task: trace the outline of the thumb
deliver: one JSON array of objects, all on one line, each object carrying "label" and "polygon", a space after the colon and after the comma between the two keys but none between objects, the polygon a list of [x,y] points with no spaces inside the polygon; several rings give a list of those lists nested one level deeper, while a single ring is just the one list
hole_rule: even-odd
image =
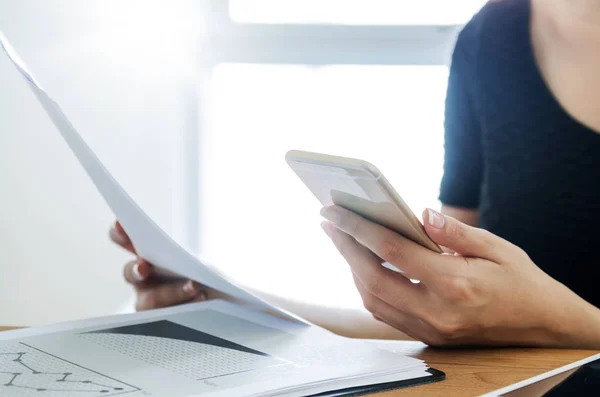
[{"label": "thumb", "polygon": [[426,209],[423,213],[423,220],[425,229],[430,238],[437,244],[448,248],[463,256],[476,257],[493,261],[499,263],[506,259],[507,250],[510,243],[497,236],[482,229],[471,227],[451,217],[442,214],[431,209]]}]

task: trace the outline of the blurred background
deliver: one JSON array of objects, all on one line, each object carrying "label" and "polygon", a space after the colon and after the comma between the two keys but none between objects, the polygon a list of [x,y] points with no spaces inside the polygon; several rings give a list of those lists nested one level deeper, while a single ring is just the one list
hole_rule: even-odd
[{"label": "blurred background", "polygon": [[[112,173],[149,215],[180,244],[241,282],[283,296],[326,305],[359,308],[361,304],[346,266],[320,229],[319,203],[287,167],[283,157],[288,149],[301,149],[366,159],[379,167],[417,214],[427,206],[436,207],[443,162],[443,110],[450,55],[458,32],[485,0],[196,0],[154,1],[0,0],[0,28],[44,88],[60,103],[67,116]],[[109,242],[108,231],[115,218],[4,53],[0,55],[0,318],[3,325],[32,325],[130,311],[132,294],[122,277],[122,265],[133,257]]]}]

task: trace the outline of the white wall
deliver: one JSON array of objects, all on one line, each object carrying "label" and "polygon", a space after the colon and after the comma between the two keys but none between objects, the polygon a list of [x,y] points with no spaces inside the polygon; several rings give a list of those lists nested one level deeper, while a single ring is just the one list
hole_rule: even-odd
[{"label": "white wall", "polygon": [[[190,148],[197,144],[197,66],[204,62],[199,37],[209,37],[207,22],[213,21],[213,31],[219,31],[219,19],[210,16],[209,0],[112,0],[92,1],[70,0],[0,0],[0,27],[42,84],[58,101],[67,115],[115,176],[150,215],[180,243],[188,247],[195,245],[193,230],[200,207],[187,187],[197,171]],[[0,324],[31,325],[115,312],[131,294],[121,277],[122,264],[131,257],[109,243],[106,233],[114,217],[5,56],[0,53]],[[229,159],[237,155],[229,148],[230,142],[256,142],[258,130],[267,140],[277,140],[282,147],[271,152],[291,184],[297,182],[281,160],[284,150],[306,144],[302,130],[328,134],[333,147],[313,146],[314,150],[339,152],[337,141],[342,138],[329,132],[365,131],[373,128],[372,120],[378,120],[377,128],[394,153],[369,155],[360,138],[353,156],[387,159],[407,192],[421,181],[400,173],[414,163],[410,155],[402,157],[406,164],[396,162],[396,146],[411,151],[410,136],[395,133],[426,128],[441,142],[441,123],[445,77],[424,77],[430,88],[423,90],[410,67],[403,72],[397,67],[400,79],[390,76],[400,87],[378,79],[356,67],[348,75],[320,71],[321,80],[311,78],[313,91],[300,87],[298,91],[278,82],[276,73],[257,80],[242,67],[237,73],[229,74],[214,86],[200,87],[225,100],[217,101],[217,122],[202,134],[203,145],[215,153],[204,158],[204,203],[201,221],[208,230],[200,241],[218,260],[214,261],[252,283],[252,278],[282,289],[274,292],[291,293],[289,274],[276,254],[263,261],[263,247],[248,239],[249,249],[239,258],[229,256],[229,225],[261,223],[265,235],[271,230],[261,218],[274,209],[254,206],[256,219],[244,218],[228,207],[226,197],[232,197],[207,184],[207,171],[219,182],[245,178],[238,173],[223,177],[224,168],[238,169]],[[328,104],[313,106],[314,116],[306,117],[297,135],[291,134],[285,110],[276,118],[260,113],[283,106],[286,110],[299,108],[288,104],[303,100],[311,101],[316,92]],[[304,273],[306,283],[293,279],[299,299],[310,281],[314,293],[316,287],[303,263],[311,263],[311,258],[298,258],[298,273]],[[323,278],[320,289],[309,298],[325,304],[330,291],[328,278]],[[433,200],[441,165],[432,171],[430,193],[422,194]],[[350,119],[346,98],[356,110]],[[318,214],[306,230],[318,227]],[[216,139],[223,144],[220,152],[214,151]],[[336,253],[339,268],[348,271]],[[337,87],[352,88],[352,96]],[[357,294],[349,278],[348,291]],[[318,250],[310,254],[323,261]],[[377,98],[386,106],[380,106],[370,99]],[[427,117],[429,128],[418,119]],[[398,108],[408,113],[400,118]],[[346,95],[341,101],[333,93]],[[191,61],[198,52],[198,64]],[[417,106],[424,116],[410,108]],[[340,293],[336,301],[346,299]],[[332,250],[330,243],[322,250]]]},{"label": "white wall", "polygon": [[[44,87],[61,105],[76,127],[116,177],[151,216],[181,242],[186,245],[185,208],[180,205],[185,194],[184,150],[195,129],[193,67],[187,55],[193,46],[193,32],[170,29],[190,39],[173,46],[178,37],[164,33],[171,26],[186,26],[175,15],[166,15],[152,2],[84,2],[72,0],[36,1],[18,1],[0,0],[0,27]],[[110,243],[106,234],[115,218],[3,52],[0,56],[0,324],[30,325],[112,313],[120,308],[131,294],[121,277],[122,265],[132,257]],[[173,10],[193,15],[187,3],[180,2]]]}]

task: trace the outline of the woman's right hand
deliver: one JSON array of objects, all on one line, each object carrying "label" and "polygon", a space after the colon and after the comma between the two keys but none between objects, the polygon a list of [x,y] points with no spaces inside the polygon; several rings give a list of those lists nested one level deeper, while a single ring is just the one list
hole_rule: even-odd
[{"label": "woman's right hand", "polygon": [[[194,281],[185,279],[178,276],[168,276],[151,264],[138,257],[124,265],[124,279],[135,288],[136,296],[136,310],[140,311],[167,307],[186,303],[202,301],[217,297],[217,292]],[[112,241],[134,254],[136,253],[132,243],[120,224],[116,222],[109,232]]]}]

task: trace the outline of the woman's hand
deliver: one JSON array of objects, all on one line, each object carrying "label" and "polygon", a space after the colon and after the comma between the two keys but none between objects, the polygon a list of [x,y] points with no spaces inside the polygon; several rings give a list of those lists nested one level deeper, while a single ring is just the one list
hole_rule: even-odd
[{"label": "woman's hand", "polygon": [[[366,308],[378,319],[414,338],[434,346],[463,345],[522,345],[578,347],[600,347],[600,311],[577,296],[571,291],[540,270],[520,248],[484,230],[471,227],[431,210],[424,211],[425,230],[433,240],[457,254],[438,254],[423,247],[384,227],[380,226],[338,206],[323,208],[322,214],[329,222],[322,223],[324,229],[351,267],[356,285]],[[402,271],[406,276],[383,267],[381,262],[388,262]],[[412,283],[409,278],[421,282]]]},{"label": "woman's hand", "polygon": [[[206,300],[213,295],[212,291],[196,282],[165,274],[146,261],[138,258],[126,264],[124,268],[124,276],[127,282],[131,284],[134,288],[136,293],[136,310],[140,311],[165,307],[186,303]],[[129,238],[119,223],[117,221],[115,225],[110,231],[110,236],[111,240],[134,254],[136,253],[134,248]]]}]

